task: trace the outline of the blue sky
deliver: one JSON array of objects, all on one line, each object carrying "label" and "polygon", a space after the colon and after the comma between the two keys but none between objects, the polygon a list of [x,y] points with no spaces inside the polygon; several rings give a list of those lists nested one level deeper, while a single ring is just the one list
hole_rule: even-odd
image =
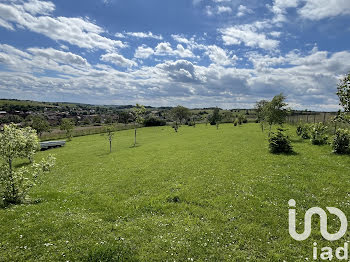
[{"label": "blue sky", "polygon": [[334,110],[338,109],[336,86],[340,78],[350,71],[350,1],[346,0],[196,0],[138,0],[50,1],[28,0],[0,0],[0,97],[46,101],[63,101],[99,104],[132,104],[139,103],[156,106],[172,106],[180,104],[190,107],[219,106],[225,108],[251,108],[257,100],[268,99],[282,91],[287,96],[289,105],[295,109]]}]

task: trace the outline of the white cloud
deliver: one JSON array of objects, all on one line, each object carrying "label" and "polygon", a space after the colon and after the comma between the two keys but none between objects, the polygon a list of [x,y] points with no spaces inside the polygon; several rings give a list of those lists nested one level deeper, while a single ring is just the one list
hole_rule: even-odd
[{"label": "white cloud", "polygon": [[194,57],[194,55],[191,50],[187,49],[186,49],[180,44],[177,45],[177,49],[175,50],[173,50],[170,43],[168,42],[162,42],[157,45],[155,49],[155,55],[165,56],[163,55],[171,56],[188,57]]},{"label": "white cloud", "polygon": [[104,31],[102,28],[87,20],[80,18],[54,17],[48,16],[46,14],[54,9],[54,5],[50,2],[44,2],[35,0],[22,5],[16,5],[0,4],[0,17],[1,21],[6,21],[7,25],[0,22],[0,26],[7,28],[9,28],[8,24],[13,23],[18,27],[23,27],[28,29],[31,31],[42,34],[54,40],[60,40],[82,48],[93,49],[113,50],[116,48],[121,48],[126,46],[120,41],[110,39],[101,35]]},{"label": "white cloud", "polygon": [[217,14],[227,13],[231,13],[232,11],[232,9],[230,7],[226,6],[218,6],[217,9]]},{"label": "white cloud", "polygon": [[272,6],[268,6],[271,10],[275,15],[275,16],[272,20],[273,23],[277,23],[284,22],[288,19],[286,19],[287,9],[290,8],[297,8],[301,0],[274,0]]},{"label": "white cloud", "polygon": [[54,61],[58,63],[66,64],[71,65],[75,65],[84,66],[89,64],[86,59],[78,55],[74,54],[70,52],[67,52],[56,50],[52,48],[43,49],[39,48],[29,48],[28,51],[34,55],[36,56],[40,56]]},{"label": "white cloud", "polygon": [[114,36],[118,38],[125,38],[125,35],[121,33],[116,33]]},{"label": "white cloud", "polygon": [[154,50],[152,48],[145,46],[147,45],[141,45],[143,46],[139,46],[136,50],[134,56],[136,58],[146,59],[154,54]]},{"label": "white cloud", "polygon": [[214,10],[211,6],[207,6],[205,7],[206,11],[205,11],[208,16],[212,16],[214,14]]},{"label": "white cloud", "polygon": [[188,39],[180,35],[172,34],[174,35],[171,35],[174,40],[180,43],[189,44],[190,42]]},{"label": "white cloud", "polygon": [[120,67],[132,67],[137,66],[137,63],[134,61],[128,59],[119,54],[115,53],[109,53],[102,55],[100,59],[105,62],[109,62],[116,65]]},{"label": "white cloud", "polygon": [[13,32],[14,28],[11,24],[0,18],[0,26],[5,28],[9,30],[12,30]]},{"label": "white cloud", "polygon": [[212,62],[218,65],[226,66],[235,64],[236,59],[237,61],[237,56],[230,57],[225,50],[215,45],[210,45],[212,46],[208,46],[208,50],[206,52],[207,56],[208,55]]},{"label": "white cloud", "polygon": [[270,36],[271,34],[271,36],[276,38],[280,37],[282,33],[277,31],[273,31],[269,33]]},{"label": "white cloud", "polygon": [[178,44],[175,53],[181,57],[194,57],[194,55],[191,50],[187,49],[186,49],[180,44]]},{"label": "white cloud", "polygon": [[157,45],[155,51],[156,49],[156,54],[159,55],[167,55],[171,54],[172,55],[174,51],[173,50],[170,43],[166,42],[162,42]]},{"label": "white cloud", "polygon": [[45,49],[35,48],[30,48],[25,52],[8,45],[0,45],[0,62],[15,72],[20,72],[33,74],[34,72],[43,73],[47,70],[49,70],[63,76],[71,75],[80,75],[92,68],[85,58],[70,52],[66,52],[49,48]]},{"label": "white cloud", "polygon": [[[126,104],[140,102],[153,105],[173,105],[180,104],[193,107],[207,106],[238,107],[251,107],[256,100],[264,98],[270,99],[275,93],[284,92],[288,97],[288,102],[297,108],[321,109],[321,107],[328,109],[337,109],[336,85],[340,76],[348,72],[350,65],[350,52],[345,51],[334,53],[320,51],[315,48],[305,56],[298,51],[294,51],[284,55],[276,56],[262,55],[257,52],[248,53],[248,57],[255,67],[250,69],[227,67],[214,63],[207,67],[195,65],[192,61],[182,60],[162,62],[156,66],[147,66],[139,67],[123,72],[105,64],[89,65],[85,58],[75,54],[52,49],[29,48],[23,51],[8,45],[0,45],[0,64],[4,67],[12,70],[0,72],[0,86],[6,86],[0,90],[1,97],[11,97],[34,99],[42,99],[46,97],[56,100],[64,98],[71,100],[99,103],[109,103]],[[110,54],[106,59],[122,64],[127,64],[124,59]],[[52,72],[49,77],[45,73],[46,69]],[[230,56],[226,51],[226,57]]]},{"label": "white cloud", "polygon": [[160,35],[155,35],[151,32],[146,33],[142,32],[126,32],[125,34],[129,36],[135,37],[138,38],[151,38],[159,40],[161,40],[164,38]]},{"label": "white cloud", "polygon": [[223,29],[220,30],[225,45],[238,45],[242,43],[247,46],[252,48],[258,47],[264,49],[272,50],[277,48],[279,44],[279,41],[271,39],[268,39],[264,33],[259,33],[256,26],[248,24],[244,25],[234,26]]},{"label": "white cloud", "polygon": [[218,3],[222,3],[227,2],[225,3],[230,2],[233,0],[212,0],[213,2]]},{"label": "white cloud", "polygon": [[159,68],[165,71],[171,79],[181,82],[194,82],[199,81],[199,79],[196,72],[195,67],[192,63],[186,60],[178,60],[174,62],[172,61],[168,61],[163,64],[156,65],[158,69]]},{"label": "white cloud", "polygon": [[239,5],[238,10],[237,16],[239,17],[249,14],[253,13],[253,10],[248,8],[247,7],[243,5]]},{"label": "white cloud", "polygon": [[23,8],[28,12],[33,15],[41,14],[43,15],[47,15],[51,13],[55,10],[55,5],[51,2],[47,1],[31,0],[30,1],[23,4]]},{"label": "white cloud", "polygon": [[313,20],[320,20],[325,18],[338,16],[341,15],[350,15],[350,1],[348,0],[304,0],[306,3],[302,8],[298,10],[298,12],[303,18]]}]

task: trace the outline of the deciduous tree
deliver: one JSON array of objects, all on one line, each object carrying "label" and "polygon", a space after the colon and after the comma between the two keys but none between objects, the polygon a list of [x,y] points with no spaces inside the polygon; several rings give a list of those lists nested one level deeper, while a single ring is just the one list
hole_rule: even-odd
[{"label": "deciduous tree", "polygon": [[134,147],[136,146],[137,130],[137,124],[142,125],[144,121],[144,115],[146,111],[145,107],[143,105],[137,104],[136,103],[136,107],[134,107],[132,111],[133,111],[134,121],[134,131],[135,129],[134,136]]},{"label": "deciduous tree", "polygon": [[61,122],[60,129],[65,131],[66,133],[66,138],[67,136],[68,140],[71,140],[72,138],[72,132],[74,128],[75,125],[72,119],[65,118],[61,120]]},{"label": "deciduous tree", "polygon": [[50,125],[48,121],[43,117],[38,115],[32,117],[32,122],[31,127],[35,129],[40,137],[41,137],[42,133],[50,131]]},{"label": "deciduous tree", "polygon": [[261,100],[256,102],[255,109],[257,116],[257,118],[261,126],[262,132],[264,131],[264,122],[265,118],[264,113],[264,107],[270,102],[266,100]]},{"label": "deciduous tree", "polygon": [[189,109],[185,107],[179,105],[173,108],[172,108],[170,113],[171,117],[174,121],[173,127],[176,133],[177,132],[179,127],[182,123],[182,121],[187,119],[190,117],[191,113]]},{"label": "deciduous tree", "polygon": [[35,130],[29,127],[23,128],[18,128],[13,124],[4,126],[4,131],[0,135],[0,156],[2,159],[0,166],[0,201],[2,205],[22,203],[24,201],[30,188],[35,185],[36,181],[43,172],[48,172],[53,165],[55,161],[54,157],[50,156],[45,160],[43,160],[39,163],[33,162],[31,168],[23,167],[16,169],[14,168],[13,163],[16,158],[32,158],[39,147],[39,141]]},{"label": "deciduous tree", "polygon": [[344,122],[350,123],[350,114],[349,116],[350,110],[350,73],[348,73],[339,83],[337,89],[337,94],[339,98],[340,102],[340,104],[343,108],[344,112],[339,112],[338,120],[340,120]]},{"label": "deciduous tree", "polygon": [[269,131],[269,137],[271,132],[271,128],[273,124],[278,124],[282,125],[284,123],[288,113],[287,109],[285,108],[287,105],[285,102],[286,97],[281,93],[282,94],[277,95],[269,102],[263,107],[263,112],[264,120],[268,123],[270,128]]}]

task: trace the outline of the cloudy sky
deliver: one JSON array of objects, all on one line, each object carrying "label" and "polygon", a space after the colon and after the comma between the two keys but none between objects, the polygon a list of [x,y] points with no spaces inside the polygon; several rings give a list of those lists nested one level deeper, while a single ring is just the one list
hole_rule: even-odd
[{"label": "cloudy sky", "polygon": [[140,0],[68,0],[50,1],[28,0],[0,0],[0,98],[30,99],[44,101],[64,101],[100,104],[132,104],[139,103],[156,106],[171,106],[179,104],[191,107],[219,106],[225,108],[251,108],[257,100],[268,99],[281,92],[287,95],[290,106],[297,109],[334,110],[338,108],[336,85],[341,77],[350,71],[350,0]]}]

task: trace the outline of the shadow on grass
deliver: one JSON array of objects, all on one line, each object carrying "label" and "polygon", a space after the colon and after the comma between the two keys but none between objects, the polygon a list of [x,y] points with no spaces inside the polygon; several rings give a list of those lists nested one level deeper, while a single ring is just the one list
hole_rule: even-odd
[{"label": "shadow on grass", "polygon": [[132,145],[128,148],[136,148],[142,146],[137,144],[136,145]]},{"label": "shadow on grass", "polygon": [[307,141],[307,139],[298,138],[296,139],[290,139],[292,143],[304,143],[302,142]]},{"label": "shadow on grass", "polygon": [[271,154],[276,155],[292,156],[300,155],[300,153],[293,151],[294,152],[284,153],[285,152],[274,153],[270,152]]},{"label": "shadow on grass", "polygon": [[14,165],[15,168],[19,168],[31,165],[31,162],[29,161],[27,162],[19,163]]},{"label": "shadow on grass", "polygon": [[12,203],[0,202],[0,209],[11,209],[13,207],[27,205],[36,205],[41,203],[45,201],[41,198],[36,198],[38,199],[27,199],[18,203]]}]

